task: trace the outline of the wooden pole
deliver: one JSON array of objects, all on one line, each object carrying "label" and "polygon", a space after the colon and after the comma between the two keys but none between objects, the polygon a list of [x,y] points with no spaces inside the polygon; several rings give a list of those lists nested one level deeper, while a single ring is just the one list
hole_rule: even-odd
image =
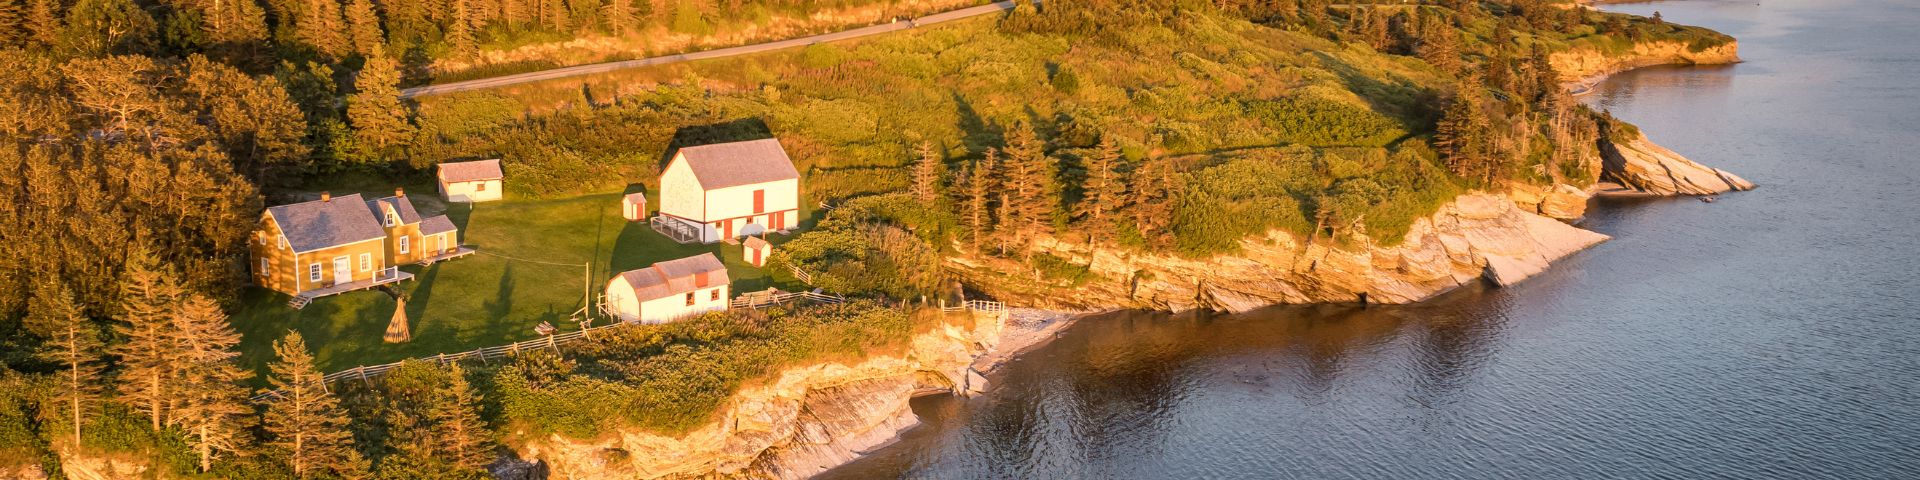
[{"label": "wooden pole", "polygon": [[357,367],[356,366],[356,370],[359,377],[363,382],[364,385],[370,388],[371,386],[370,381],[369,381],[365,372],[365,365]]}]

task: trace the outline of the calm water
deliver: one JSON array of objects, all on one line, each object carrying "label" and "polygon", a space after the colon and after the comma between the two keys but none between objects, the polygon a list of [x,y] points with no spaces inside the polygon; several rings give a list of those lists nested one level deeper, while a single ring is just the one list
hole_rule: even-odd
[{"label": "calm water", "polygon": [[1710,26],[1742,37],[1746,65],[1648,70],[1619,76],[1587,99],[1643,126],[1656,140],[1693,158],[1743,174],[1764,187],[1710,204],[1688,199],[1612,203],[1596,208],[1586,226],[1617,237],[1515,288],[1460,292],[1420,306],[1362,309],[1342,307],[1279,308],[1253,315],[1215,318],[1134,314],[1091,319],[998,373],[1001,389],[981,399],[922,398],[914,405],[926,423],[895,444],[826,477],[1025,478],[1920,478],[1920,304],[1920,204],[1914,188],[1920,169],[1920,1],[1751,0],[1743,2],[1693,1],[1624,5],[1621,10]]}]

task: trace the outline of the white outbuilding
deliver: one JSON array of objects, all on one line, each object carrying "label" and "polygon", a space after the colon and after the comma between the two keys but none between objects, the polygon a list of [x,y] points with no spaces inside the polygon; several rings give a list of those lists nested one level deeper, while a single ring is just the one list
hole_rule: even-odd
[{"label": "white outbuilding", "polygon": [[712,253],[656,263],[648,268],[632,270],[617,275],[608,282],[603,299],[605,313],[627,322],[664,323],[710,311],[726,310],[730,304],[730,279],[723,263]]},{"label": "white outbuilding", "polygon": [[799,222],[799,174],[777,139],[748,141],[685,147],[676,152],[661,177],[658,229],[678,241],[708,243],[744,236],[786,231]]},{"label": "white outbuilding", "polygon": [[475,161],[442,163],[437,165],[436,177],[439,191],[444,199],[451,202],[471,203],[476,202],[496,201],[502,198],[501,188],[504,176],[498,159]]}]

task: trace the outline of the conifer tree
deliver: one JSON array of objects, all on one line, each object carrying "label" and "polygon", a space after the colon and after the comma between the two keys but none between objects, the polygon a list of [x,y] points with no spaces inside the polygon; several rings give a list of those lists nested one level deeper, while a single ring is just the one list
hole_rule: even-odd
[{"label": "conifer tree", "polygon": [[82,444],[82,428],[89,416],[96,410],[101,380],[100,350],[102,346],[97,327],[85,317],[75,303],[71,292],[64,284],[57,281],[48,281],[35,289],[30,317],[39,317],[33,322],[41,324],[41,329],[54,333],[40,356],[64,370],[59,375],[59,399],[67,421],[71,423],[71,448],[78,450]]},{"label": "conifer tree", "polygon": [[260,42],[267,38],[267,29],[264,10],[252,0],[227,0],[212,3],[205,13],[205,25],[210,38],[215,44],[234,45]]},{"label": "conifer tree", "polygon": [[1482,184],[1491,184],[1497,172],[1490,140],[1492,129],[1490,122],[1478,106],[1478,95],[1473,92],[1473,87],[1463,87],[1462,91],[1450,104],[1437,124],[1433,144],[1436,151],[1450,171],[1457,175]]},{"label": "conifer tree", "polygon": [[446,28],[445,39],[450,49],[450,55],[452,59],[465,61],[475,58],[478,52],[473,30],[474,26],[473,13],[469,5],[470,0],[451,0],[451,15]]},{"label": "conifer tree", "polygon": [[617,36],[624,35],[632,31],[636,22],[632,6],[631,0],[607,0],[607,4],[602,8],[601,17],[609,33]]},{"label": "conifer tree", "polygon": [[[1462,68],[1460,56],[1457,32],[1451,27],[1440,21],[1427,21],[1422,34],[1421,43],[1417,52],[1419,58],[1444,72],[1451,74],[1459,74]],[[1425,17],[1431,20],[1435,17]]]},{"label": "conifer tree", "polygon": [[375,10],[371,0],[353,0],[348,5],[345,13],[349,28],[351,49],[355,53],[365,57],[380,55],[384,52],[384,41],[385,35],[382,31],[379,17]]},{"label": "conifer tree", "polygon": [[120,286],[119,324],[116,329],[118,334],[126,340],[112,351],[119,357],[119,395],[150,417],[151,427],[158,432],[169,418],[166,409],[175,396],[175,360],[177,355],[171,321],[183,292],[172,276],[159,270],[151,256],[137,252],[130,258]]},{"label": "conifer tree", "polygon": [[352,477],[367,471],[366,462],[352,446],[352,436],[348,428],[348,418],[338,399],[326,387],[302,336],[296,331],[291,331],[273,346],[278,360],[270,366],[270,385],[277,394],[268,399],[264,419],[264,427],[271,437],[267,444],[285,456],[285,462],[296,478],[306,478],[325,472],[342,477]]},{"label": "conifer tree", "polygon": [[153,17],[130,0],[78,0],[66,13],[58,42],[69,52],[79,56],[100,56],[131,48],[146,41],[157,27]]},{"label": "conifer tree", "polygon": [[1132,188],[1127,202],[1138,233],[1150,241],[1163,234],[1170,225],[1178,200],[1185,194],[1185,182],[1173,161],[1163,157],[1154,157],[1146,160],[1130,175],[1128,183]]},{"label": "conifer tree", "polygon": [[58,45],[62,24],[60,8],[61,4],[60,0],[31,0],[28,11],[26,12],[25,27],[30,34],[30,38],[48,46]]},{"label": "conifer tree", "polygon": [[356,137],[363,146],[383,150],[403,144],[413,135],[414,127],[409,121],[407,108],[402,104],[398,87],[400,76],[397,62],[386,56],[375,56],[367,59],[365,67],[358,73],[354,86],[357,91],[349,97],[347,107],[348,119],[354,128]]},{"label": "conifer tree", "polygon": [[1052,217],[1059,204],[1059,189],[1057,179],[1057,165],[1054,159],[1045,153],[1044,147],[1029,125],[1020,122],[1010,130],[1005,151],[1006,173],[1004,189],[1008,196],[1003,208],[1008,215],[1001,219],[1016,243],[1022,243],[1046,232],[1050,226]]},{"label": "conifer tree", "polygon": [[22,0],[0,0],[0,48],[19,47],[27,41],[29,36],[26,28],[27,20],[27,11]]},{"label": "conifer tree", "polygon": [[179,305],[170,322],[176,336],[177,362],[174,366],[179,372],[179,402],[171,423],[183,428],[199,458],[201,472],[210,471],[214,457],[223,452],[235,452],[244,447],[252,411],[246,402],[246,391],[240,383],[247,374],[234,362],[239,353],[233,349],[241,341],[216,303],[197,294],[189,294]]},{"label": "conifer tree", "polygon": [[478,412],[481,398],[470,385],[462,368],[455,363],[450,365],[448,385],[444,392],[444,397],[430,406],[428,416],[436,426],[436,449],[452,463],[461,467],[472,469],[481,469],[494,460],[493,444],[488,431]]},{"label": "conifer tree", "polygon": [[306,0],[303,16],[297,24],[300,39],[309,44],[322,53],[337,58],[349,52],[351,46],[347,37],[340,3],[336,0]]},{"label": "conifer tree", "polygon": [[990,203],[994,192],[998,188],[994,173],[997,168],[997,153],[990,149],[985,157],[968,168],[965,177],[965,194],[962,220],[969,231],[969,240],[973,253],[977,254],[983,241],[992,227],[991,207]]},{"label": "conifer tree", "polygon": [[915,163],[912,175],[912,183],[911,193],[920,204],[929,208],[939,205],[945,165],[939,154],[930,142],[922,142],[917,149],[919,157]]},{"label": "conifer tree", "polygon": [[1076,215],[1080,217],[1089,230],[1089,241],[1103,239],[1112,229],[1112,213],[1120,209],[1126,194],[1126,183],[1122,177],[1122,157],[1120,147],[1111,136],[1103,136],[1096,152],[1087,159],[1086,170],[1082,199],[1076,207]]}]

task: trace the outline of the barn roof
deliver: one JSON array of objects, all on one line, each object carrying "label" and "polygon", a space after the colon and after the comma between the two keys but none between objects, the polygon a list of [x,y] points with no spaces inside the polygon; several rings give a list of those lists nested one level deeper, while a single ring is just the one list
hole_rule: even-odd
[{"label": "barn roof", "polygon": [[431,235],[455,231],[456,227],[446,215],[439,215],[422,220],[419,228],[422,235]]},{"label": "barn roof", "polygon": [[[696,256],[656,263],[648,268],[627,271],[620,274],[633,289],[637,298],[644,300],[663,298],[695,291],[710,286],[727,284],[731,282],[724,265],[713,253],[704,253]],[[700,273],[706,273],[708,282],[704,285],[697,284],[696,276]]]},{"label": "barn roof", "polygon": [[269,207],[268,211],[287,239],[291,248],[297,253],[302,253],[364,241],[383,238],[386,233],[358,193],[328,200],[318,200],[281,206]]},{"label": "barn roof", "polygon": [[446,182],[463,182],[504,179],[499,159],[484,160],[463,162],[448,162],[438,164],[438,178]]},{"label": "barn roof", "polygon": [[403,197],[393,196],[367,201],[366,205],[377,221],[384,222],[384,212],[380,205],[392,205],[398,213],[402,224],[413,224],[423,221],[411,203]]},{"label": "barn roof", "polygon": [[797,170],[777,139],[757,140],[683,147],[678,152],[682,160],[687,164],[702,187],[708,190],[798,178]]}]

